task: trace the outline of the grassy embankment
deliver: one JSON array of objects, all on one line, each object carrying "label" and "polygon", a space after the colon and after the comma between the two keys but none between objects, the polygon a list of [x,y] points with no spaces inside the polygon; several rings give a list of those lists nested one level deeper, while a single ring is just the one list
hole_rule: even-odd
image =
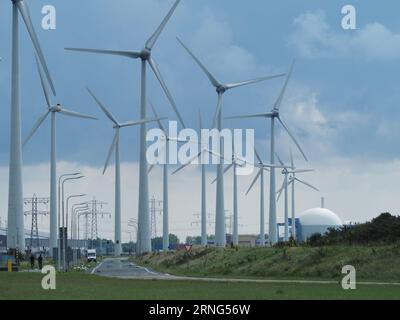
[{"label": "grassy embankment", "polygon": [[150,253],[135,259],[138,264],[155,270],[177,275],[208,277],[219,277],[273,279],[340,280],[343,276],[341,272],[343,265],[353,265],[356,269],[357,281],[369,281],[400,282],[400,244],[395,245],[369,246],[343,246],[269,248],[243,248],[235,249],[195,248],[189,254],[184,251],[161,253]]}]

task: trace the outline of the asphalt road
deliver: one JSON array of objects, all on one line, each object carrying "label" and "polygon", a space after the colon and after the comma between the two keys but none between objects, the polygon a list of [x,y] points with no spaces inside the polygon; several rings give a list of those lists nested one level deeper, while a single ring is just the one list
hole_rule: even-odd
[{"label": "asphalt road", "polygon": [[147,268],[139,266],[134,263],[129,261],[128,258],[107,258],[102,262],[97,265],[90,273],[105,276],[111,277],[132,278],[164,278],[169,277],[169,275],[161,273],[156,272]]}]

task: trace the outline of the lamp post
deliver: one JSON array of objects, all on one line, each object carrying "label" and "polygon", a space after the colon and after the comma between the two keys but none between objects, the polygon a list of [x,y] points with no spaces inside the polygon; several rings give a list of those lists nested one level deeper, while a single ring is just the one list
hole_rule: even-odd
[{"label": "lamp post", "polygon": [[62,216],[63,230],[65,230],[65,235],[63,235],[63,267],[64,271],[67,271],[66,250],[67,252],[67,236],[68,216],[68,202],[70,198],[85,196],[83,195],[76,195],[68,197],[67,200],[66,213],[64,210],[64,198],[65,200],[64,193],[64,186],[65,182],[69,181],[76,180],[83,178],[85,176],[79,175],[81,176],[70,177],[63,180],[62,185],[61,192],[62,190]]},{"label": "lamp post", "polygon": [[58,259],[57,257],[58,265],[58,270],[61,270],[61,263],[60,265],[61,257],[61,239],[59,233],[61,222],[61,191],[60,193],[61,187],[61,180],[66,177],[72,177],[77,176],[82,174],[78,172],[79,173],[73,173],[60,175],[59,179],[58,180],[58,220],[57,218],[58,234],[57,238],[58,240],[58,255],[57,253]]},{"label": "lamp post", "polygon": [[89,207],[87,206],[83,207],[79,207],[74,210],[74,228],[73,226],[74,232],[74,237],[77,241],[77,248],[79,247],[79,232],[77,232],[79,227],[79,221],[77,220],[77,216],[79,219],[79,214],[82,212],[87,212],[89,209]]},{"label": "lamp post", "polygon": [[89,209],[88,204],[88,202],[82,202],[84,203],[75,204],[72,206],[71,225],[71,235],[70,239],[73,240],[75,237],[75,241],[76,239],[76,217],[78,211],[81,210],[85,209],[85,210]]},{"label": "lamp post", "polygon": [[[85,194],[77,194],[75,195],[69,195],[71,196],[67,197],[66,206],[66,221],[65,225],[68,229],[68,224],[69,204],[69,200],[75,198],[83,197],[87,195]],[[66,237],[65,242],[67,246],[68,241],[68,237],[66,233]],[[72,236],[72,228],[71,226],[70,233]],[[72,221],[72,214],[71,216],[71,223]]]},{"label": "lamp post", "polygon": [[[67,174],[60,177],[59,182],[61,182],[61,217],[63,232],[64,232],[66,226],[65,222],[65,214],[64,207],[65,209],[64,186],[66,181],[77,180],[83,178],[84,176],[79,173],[74,173],[76,174]],[[63,238],[63,266],[64,272],[66,269],[66,260],[65,262],[66,254],[66,240],[64,235]],[[59,261],[61,260],[61,256],[60,251],[59,249]],[[59,186],[60,188],[60,183]]]}]

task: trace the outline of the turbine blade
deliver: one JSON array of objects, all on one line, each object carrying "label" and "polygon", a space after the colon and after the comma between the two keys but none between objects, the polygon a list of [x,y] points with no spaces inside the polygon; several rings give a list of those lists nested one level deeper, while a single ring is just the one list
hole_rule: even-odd
[{"label": "turbine blade", "polygon": [[42,124],[48,115],[49,115],[50,111],[51,110],[47,110],[45,114],[39,118],[31,130],[28,135],[23,142],[23,146],[25,146],[25,145],[32,137]]},{"label": "turbine blade", "polygon": [[279,163],[283,166],[284,166],[284,163],[283,162],[277,153],[275,153],[275,155]]},{"label": "turbine blade", "polygon": [[159,121],[162,119],[167,119],[165,118],[155,118],[153,119],[147,119],[135,121],[131,121],[125,122],[119,125],[120,128],[128,127],[148,123]]},{"label": "turbine blade", "polygon": [[308,161],[308,160],[305,154],[300,145],[297,141],[296,139],[289,129],[285,122],[279,117],[278,118],[278,119],[291,138],[296,145],[299,150],[303,156],[306,161]]},{"label": "turbine blade", "polygon": [[277,75],[269,76],[245,81],[236,83],[227,84],[224,86],[228,89],[231,89],[239,87],[257,83],[272,79],[285,76],[285,74],[279,74]]},{"label": "turbine blade", "polygon": [[320,191],[319,189],[308,183],[299,179],[296,177],[295,176],[295,180],[309,187],[310,188],[314,189],[316,191]]},{"label": "turbine blade", "polygon": [[278,190],[277,195],[277,200],[278,202],[280,198],[283,190],[284,190],[285,186],[285,180],[284,180],[280,189]]},{"label": "turbine blade", "polygon": [[60,112],[60,113],[65,115],[68,116],[74,117],[81,118],[85,119],[98,120],[97,118],[84,114],[79,113],[74,111],[72,111],[68,109],[62,108]]},{"label": "turbine blade", "polygon": [[293,155],[292,148],[289,149],[290,153],[291,166],[292,170],[295,170]]},{"label": "turbine blade", "polygon": [[201,113],[199,108],[198,112],[199,124],[199,130],[200,134],[202,129],[203,129],[202,118]]},{"label": "turbine blade", "polygon": [[[155,117],[158,118],[158,115],[156,110],[150,99],[148,99],[148,101]],[[165,135],[166,133],[166,131],[162,123],[160,122],[162,121],[158,121],[158,125],[160,129],[164,132]]]},{"label": "turbine blade", "polygon": [[117,143],[119,139],[119,131],[117,128],[112,142],[106,159],[105,165],[103,171],[103,175],[104,175],[108,167],[108,165],[114,150],[115,150]]},{"label": "turbine blade", "polygon": [[297,170],[288,171],[288,173],[304,173],[311,172],[315,172],[315,169],[295,169]]},{"label": "turbine blade", "polygon": [[267,113],[262,113],[246,115],[238,116],[225,117],[224,119],[238,119],[255,118],[271,118],[273,114],[269,112]]},{"label": "turbine blade", "polygon": [[159,37],[162,32],[176,9],[176,8],[179,4],[181,0],[176,0],[176,1],[168,13],[163,20],[160,25],[152,35],[147,41],[145,45],[146,49],[150,50],[153,48]]},{"label": "turbine blade", "polygon": [[17,7],[23,19],[30,37],[34,47],[39,60],[42,66],[46,76],[47,80],[49,83],[52,91],[55,96],[56,92],[49,72],[44,55],[42,50],[36,33],[31,19],[28,5],[23,1],[16,1],[12,3],[14,3]]},{"label": "turbine blade", "polygon": [[255,177],[252,182],[248,190],[247,189],[246,195],[250,192],[256,182],[260,176],[261,174],[261,170],[263,169],[260,169]]},{"label": "turbine blade", "polygon": [[150,166],[148,170],[148,173],[149,175],[155,166],[154,164]]},{"label": "turbine blade", "polygon": [[224,94],[220,93],[218,95],[218,100],[217,105],[214,116],[213,121],[212,127],[214,128],[216,126],[217,122],[218,119],[217,119],[222,109],[223,99],[223,95]]},{"label": "turbine blade", "polygon": [[134,59],[136,59],[140,57],[140,52],[131,51],[127,51],[107,50],[99,49],[79,48],[65,48],[65,50],[70,51],[82,52],[93,53],[122,56]]},{"label": "turbine blade", "polygon": [[[224,175],[231,167],[232,169],[233,164],[228,165],[224,170],[223,173]],[[218,179],[219,178],[215,178],[211,183],[212,184],[214,184]]]},{"label": "turbine blade", "polygon": [[38,60],[37,56],[35,54],[35,58],[39,75],[40,77],[41,84],[44,94],[48,108],[51,108],[51,101],[47,86],[44,80],[44,77],[42,69]]},{"label": "turbine blade", "polygon": [[175,102],[163,78],[155,61],[150,57],[148,60],[148,62],[159,82],[169,101],[174,111],[177,116],[179,121],[184,128],[186,127],[182,118],[179,112]]},{"label": "turbine blade", "polygon": [[207,76],[210,81],[214,87],[218,87],[222,85],[216,80],[216,79],[207,69],[200,61],[191,51],[177,36],[178,43],[179,42],[183,47],[195,61],[200,67]]},{"label": "turbine blade", "polygon": [[196,156],[191,158],[187,163],[182,165],[177,169],[174,171],[173,171],[171,175],[173,175],[180,171],[189,165],[197,158],[201,156],[202,152],[201,150]]},{"label": "turbine blade", "polygon": [[261,158],[256,149],[255,147],[254,150],[254,151],[257,158],[260,164],[263,165],[263,162]]},{"label": "turbine blade", "polygon": [[284,85],[278,98],[276,102],[275,101],[274,109],[279,110],[280,107],[285,93],[288,85],[288,83],[290,79],[294,68],[295,62],[296,61],[293,61],[288,74],[287,75]]},{"label": "turbine blade", "polygon": [[99,100],[93,92],[87,87],[86,88],[89,93],[93,98],[104,113],[115,125],[119,125],[118,121],[116,119],[103,103]]}]

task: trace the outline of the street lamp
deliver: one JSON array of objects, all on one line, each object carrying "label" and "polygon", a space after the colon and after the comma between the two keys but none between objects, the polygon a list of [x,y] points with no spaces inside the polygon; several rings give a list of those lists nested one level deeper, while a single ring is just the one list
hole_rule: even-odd
[{"label": "street lamp", "polygon": [[71,225],[71,240],[75,237],[76,240],[76,211],[79,209],[84,208],[88,209],[88,202],[83,202],[81,203],[75,204],[72,206]]},{"label": "street lamp", "polygon": [[59,232],[61,223],[61,191],[60,193],[61,185],[61,180],[66,177],[72,177],[77,176],[82,174],[78,172],[77,173],[73,173],[65,174],[61,175],[58,180],[58,217],[57,221],[58,229],[58,255],[58,269],[61,270],[61,263],[60,265],[61,257],[61,240]]},{"label": "street lamp", "polygon": [[62,185],[61,189],[62,195],[62,222],[63,230],[65,230],[65,235],[63,235],[63,268],[65,272],[67,269],[66,257],[67,243],[67,229],[66,229],[68,225],[68,202],[70,198],[83,196],[85,195],[80,195],[72,196],[68,197],[67,202],[67,211],[65,214],[64,207],[64,198],[65,200],[64,193],[64,185],[66,181],[78,180],[84,177],[83,175],[79,175],[81,176],[77,176],[66,178],[62,181]]},{"label": "street lamp", "polygon": [[[71,174],[65,174],[59,177],[59,194],[60,192],[60,183],[61,185],[61,217],[63,232],[64,232],[66,225],[65,225],[64,204],[64,185],[66,181],[75,180],[80,179],[84,177],[81,173],[75,173]],[[63,268],[65,272],[66,260],[65,262],[66,240],[64,236],[63,237],[64,241],[63,242],[64,247],[63,248]],[[59,242],[59,248],[58,253],[59,262],[61,261],[61,254],[60,249],[61,247]],[[59,270],[61,266],[59,263],[59,264]]]},{"label": "street lamp", "polygon": [[[73,209],[73,215],[71,219],[71,231],[73,231],[73,236],[75,239],[76,242],[77,238],[77,216],[80,212],[89,210],[89,206],[87,204],[84,206],[80,206]],[[75,247],[79,247],[79,243],[78,245]],[[72,225],[72,221],[73,219],[73,223]],[[72,240],[72,236],[71,234],[71,238]]]},{"label": "street lamp", "polygon": [[[84,197],[87,195],[85,194],[74,194],[67,197],[67,204],[65,220],[65,225],[68,229],[68,212],[69,212],[68,208],[69,200],[75,198],[79,198]],[[70,231],[72,236],[72,225],[71,227],[71,229]],[[72,218],[71,216],[71,220],[72,222]],[[68,237],[67,238],[68,240]]]}]

